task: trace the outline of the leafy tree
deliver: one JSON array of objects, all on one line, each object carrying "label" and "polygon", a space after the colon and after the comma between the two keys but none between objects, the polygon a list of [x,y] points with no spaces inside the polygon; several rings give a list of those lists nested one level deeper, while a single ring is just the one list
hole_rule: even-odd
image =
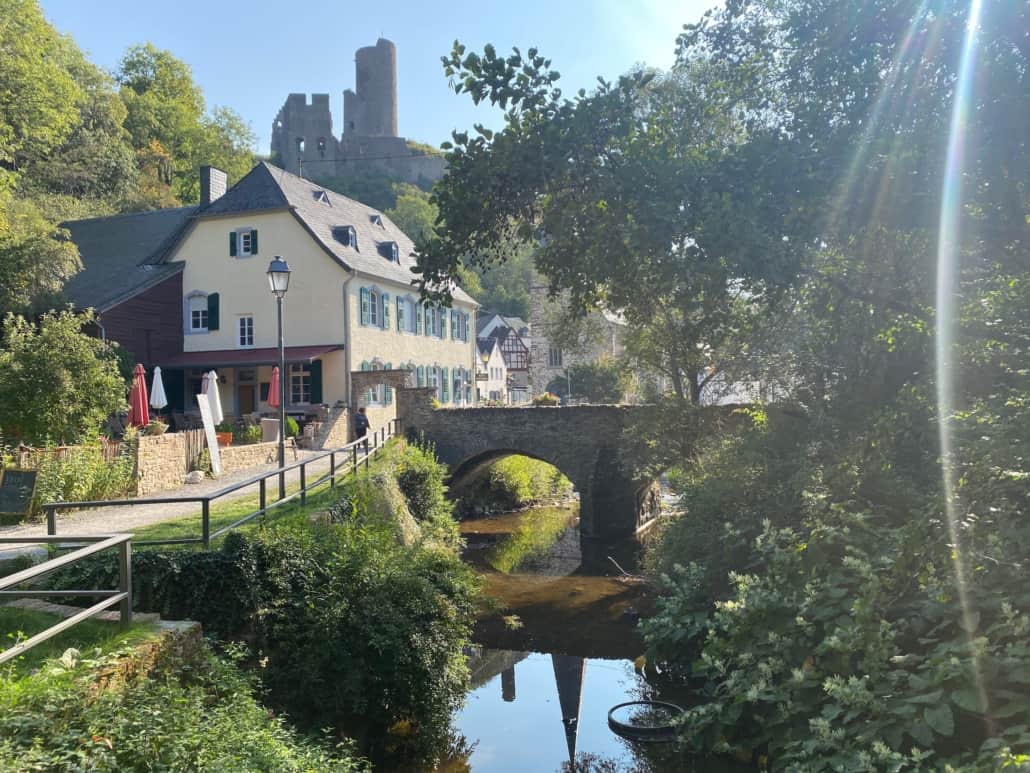
[{"label": "leafy tree", "polygon": [[568,392],[571,383],[572,394],[575,398],[584,399],[592,403],[617,403],[622,400],[627,388],[627,378],[625,368],[610,358],[590,362],[574,364],[568,368],[568,377],[556,377],[547,387],[548,392],[564,397]]},{"label": "leafy tree", "polygon": [[415,186],[404,183],[395,183],[394,187],[395,195],[395,204],[384,212],[402,231],[418,244],[430,237],[434,232],[438,214],[436,207],[431,203],[429,194]]},{"label": "leafy tree", "polygon": [[241,118],[227,108],[218,108],[209,116],[205,116],[205,102],[188,66],[169,52],[147,43],[129,48],[122,60],[116,75],[127,111],[125,126],[131,136],[143,177],[141,183],[144,191],[150,191],[159,205],[164,203],[163,189],[167,187],[180,203],[196,201],[199,195],[197,168],[202,164],[213,164],[229,172],[231,181],[249,170],[252,160],[250,149],[254,136]]},{"label": "leafy tree", "polygon": [[51,52],[61,49],[63,44],[53,27],[48,24],[35,0],[3,0],[0,4],[0,88],[0,191],[10,184],[9,176],[29,160],[45,156],[64,142],[71,134],[78,121],[76,105],[80,92],[73,78],[62,65],[61,58],[52,56]]},{"label": "leafy tree", "polygon": [[30,444],[40,445],[46,442],[73,443],[94,434],[111,413],[123,409],[126,403],[126,384],[119,373],[116,356],[105,343],[82,332],[82,328],[95,320],[92,311],[80,314],[65,311],[44,313],[37,326],[20,317],[8,314],[3,323],[3,346],[0,350],[0,428],[5,436]]},{"label": "leafy tree", "polygon": [[0,313],[36,313],[50,307],[66,280],[82,268],[77,249],[67,237],[67,232],[54,226],[44,218],[35,205],[8,196],[6,205],[0,212],[9,227],[0,230]]}]

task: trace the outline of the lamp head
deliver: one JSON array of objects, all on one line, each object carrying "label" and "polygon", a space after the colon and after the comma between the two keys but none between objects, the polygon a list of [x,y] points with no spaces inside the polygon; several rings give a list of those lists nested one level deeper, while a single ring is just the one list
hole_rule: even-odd
[{"label": "lamp head", "polygon": [[285,259],[280,256],[275,256],[270,263],[267,271],[267,275],[271,292],[279,298],[283,297],[287,293],[291,271]]}]

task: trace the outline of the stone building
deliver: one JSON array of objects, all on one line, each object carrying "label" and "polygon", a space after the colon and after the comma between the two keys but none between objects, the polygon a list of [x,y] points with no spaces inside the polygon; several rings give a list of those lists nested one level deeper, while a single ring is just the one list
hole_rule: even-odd
[{"label": "stone building", "polygon": [[310,101],[304,93],[291,93],[273,123],[271,149],[277,164],[291,173],[309,179],[321,179],[376,172],[417,185],[427,185],[440,178],[446,169],[443,156],[413,145],[398,134],[396,46],[390,41],[380,38],[375,45],[358,49],[355,55],[355,88],[345,90],[343,95],[344,129],[340,137],[334,136],[329,94],[312,94]]},{"label": "stone building", "polygon": [[[593,312],[578,326],[579,340],[572,342],[575,350],[570,350],[567,342],[552,341],[551,331],[560,317],[562,309],[561,299],[548,298],[548,286],[540,276],[534,276],[530,286],[530,319],[529,326],[532,332],[529,365],[529,381],[533,394],[541,394],[555,379],[567,379],[569,367],[577,364],[618,357],[623,351],[622,337],[625,324],[618,316],[607,312]],[[572,394],[575,399],[576,389],[572,383]]]}]

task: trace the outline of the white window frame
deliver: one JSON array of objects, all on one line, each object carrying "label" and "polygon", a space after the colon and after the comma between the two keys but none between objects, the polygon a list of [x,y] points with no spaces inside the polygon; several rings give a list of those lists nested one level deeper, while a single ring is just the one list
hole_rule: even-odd
[{"label": "white window frame", "polygon": [[236,229],[237,239],[237,258],[242,258],[251,257],[256,254],[253,250],[253,231],[257,229],[250,227]]},{"label": "white window frame", "polygon": [[[288,384],[290,401],[289,405],[302,406],[310,405],[311,393],[311,375],[312,373],[310,363],[292,363],[288,365]],[[307,400],[293,400],[295,379],[299,379],[300,383],[300,396],[303,397],[305,376],[307,381]]]},{"label": "white window frame", "polygon": [[[241,349],[249,349],[254,348],[255,344],[254,327],[254,316],[250,314],[237,315],[237,347]],[[249,344],[245,339],[245,323],[249,320]]]},{"label": "white window frame", "polygon": [[[200,291],[195,291],[190,293],[186,297],[186,330],[187,334],[205,334],[209,332],[208,325],[209,320],[208,315],[208,294]],[[202,307],[195,310],[203,315],[203,326],[194,326],[194,310],[193,306],[194,302],[202,302]]]},{"label": "white window frame", "polygon": [[382,291],[373,286],[369,288],[369,327],[382,328]]}]

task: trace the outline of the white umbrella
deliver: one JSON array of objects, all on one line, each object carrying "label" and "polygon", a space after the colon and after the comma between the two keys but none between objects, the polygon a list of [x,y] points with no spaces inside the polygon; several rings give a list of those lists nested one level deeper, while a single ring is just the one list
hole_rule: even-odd
[{"label": "white umbrella", "polygon": [[207,374],[209,388],[207,393],[211,406],[212,420],[216,425],[221,423],[224,419],[218,386],[218,377],[214,369]]},{"label": "white umbrella", "polygon": [[150,406],[159,411],[168,405],[168,403],[163,383],[160,366],[155,366],[151,390]]}]

